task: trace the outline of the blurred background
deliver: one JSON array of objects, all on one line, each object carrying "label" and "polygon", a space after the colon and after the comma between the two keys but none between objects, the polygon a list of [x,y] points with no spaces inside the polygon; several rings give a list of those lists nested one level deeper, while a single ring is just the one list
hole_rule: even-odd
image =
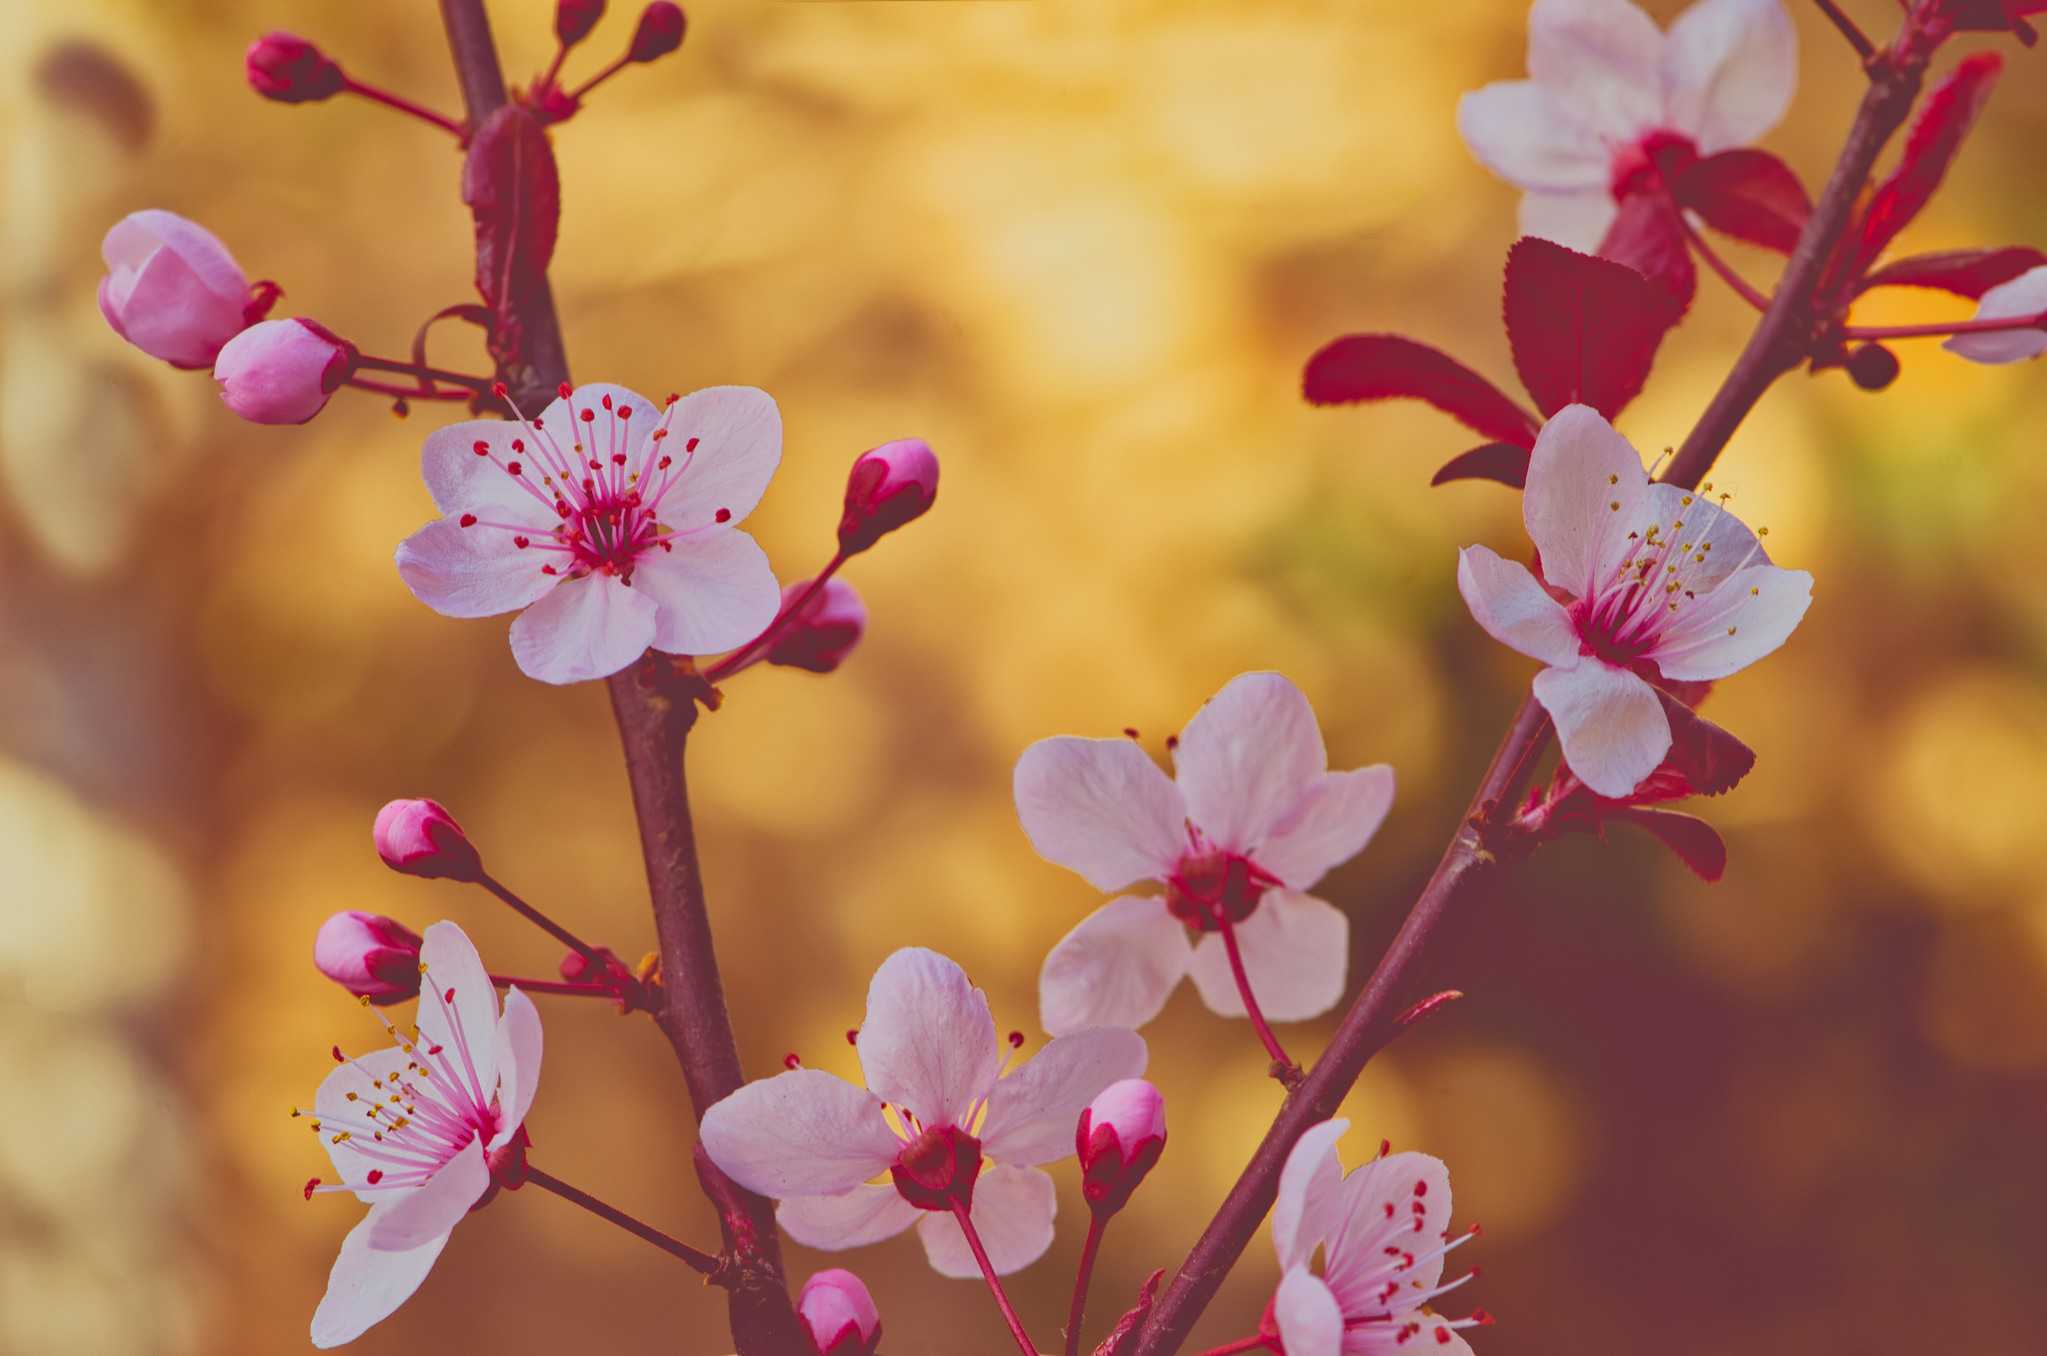
[{"label": "blurred background", "polygon": [[[566,204],[554,277],[576,374],[659,393],[733,381],[770,389],[787,423],[784,470],[750,524],[788,580],[826,560],[849,459],[884,439],[924,435],[945,459],[937,511],[851,567],[874,615],[869,640],[837,676],[753,670],[692,742],[691,772],[729,992],[750,1071],[773,1072],[786,1052],[848,1074],[868,974],[896,946],[922,943],[959,959],[1033,1045],[1038,962],[1099,896],[1028,849],[1008,801],[1012,760],[1035,737],[1137,728],[1153,752],[1231,675],[1274,667],[1310,692],[1337,767],[1391,761],[1402,792],[1376,843],[1322,887],[1353,918],[1353,978],[1367,971],[1436,857],[1532,666],[1479,635],[1453,589],[1453,548],[1477,540],[1524,553],[1515,496],[1491,484],[1425,485],[1473,437],[1418,405],[1313,412],[1296,397],[1302,360],[1341,331],[1400,329],[1515,385],[1496,316],[1515,195],[1472,162],[1452,132],[1458,93],[1522,71],[1524,8],[1507,0],[844,4],[702,2],[681,55],[621,77],[557,134]],[[550,974],[558,951],[479,892],[388,874],[369,847],[371,815],[392,796],[434,795],[461,817],[497,874],[575,928],[634,958],[653,945],[627,792],[602,686],[549,690],[518,675],[502,621],[450,622],[414,602],[391,567],[393,545],[430,516],[416,454],[438,420],[346,394],[303,429],[237,423],[203,374],[171,372],[118,342],[94,309],[100,235],[126,211],[160,205],[204,222],[286,301],[375,352],[400,354],[422,317],[470,296],[469,230],[449,140],[357,100],[289,109],[241,83],[242,48],[271,27],[309,34],[359,77],[457,112],[436,12],[425,0],[9,0],[0,19],[0,979],[0,1350],[24,1356],[295,1352],[355,1204],[298,1190],[328,1163],[287,1110],[378,1027],[309,965],[314,928],[338,908],[462,922],[500,972]],[[1715,473],[1782,560],[1818,575],[1815,608],[1783,653],[1726,683],[1707,709],[1761,752],[1748,784],[1704,810],[1730,842],[1728,878],[1709,888],[1626,830],[1548,850],[1461,918],[1429,980],[1471,994],[1374,1063],[1350,1103],[1352,1163],[1385,1139],[1446,1158],[1484,1277],[1445,1308],[1492,1310],[1482,1354],[2039,1352],[2047,1322],[2047,896],[2037,858],[2047,806],[2046,372],[1973,366],[1919,343],[1887,395],[1794,375],[1769,396]],[[356,1349],[729,1351],[720,1296],[653,1250],[538,1191],[504,1196],[460,1231],[418,1297]],[[534,1161],[687,1239],[716,1238],[690,1172],[687,1106],[668,1046],[644,1020],[553,999]],[[1175,1267],[1278,1104],[1255,1038],[1182,992],[1147,1032],[1173,1133],[1160,1169],[1112,1231],[1086,1336],[1097,1341],[1153,1267]],[[2047,242],[2047,56],[2004,41],[2013,64],[1950,181],[1905,247]],[[846,1261],[880,1297],[890,1353],[1001,1352],[1008,1341],[980,1285],[937,1278],[911,1236],[843,1257],[790,1250],[793,1275]],[[1710,279],[1623,428],[1646,450],[1680,441],[1744,339],[1751,316]],[[1794,4],[1805,49],[1795,110],[1767,144],[1818,185],[1851,115],[1861,78],[1839,38]],[[1086,1213],[1066,1164],[1058,1244],[1013,1287],[1041,1342],[1056,1338]],[[1204,1347],[1249,1333],[1277,1276],[1262,1233],[1196,1335]],[[514,80],[550,58],[550,3],[500,0],[492,14]],[[569,67],[573,79],[624,46],[633,16],[616,12]],[[1902,321],[1967,313],[1929,296],[1882,313]],[[473,339],[444,331],[436,361],[479,364]],[[1303,1058],[1328,1038],[1328,1020],[1282,1033]],[[1886,34],[1894,7],[1850,6]]]}]

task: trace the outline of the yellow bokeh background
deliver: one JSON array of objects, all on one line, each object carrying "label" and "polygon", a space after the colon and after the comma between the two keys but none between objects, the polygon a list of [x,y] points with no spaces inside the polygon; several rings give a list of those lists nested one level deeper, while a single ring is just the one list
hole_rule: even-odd
[{"label": "yellow bokeh background", "polygon": [[[1492,485],[1426,486],[1471,436],[1417,405],[1313,411],[1297,397],[1304,358],[1340,332],[1395,329],[1444,347],[1512,389],[1497,289],[1515,198],[1462,150],[1451,121],[1459,92],[1522,72],[1520,4],[1134,0],[848,3],[705,0],[679,55],[619,77],[556,134],[565,203],[554,281],[575,374],[659,394],[734,381],[769,389],[786,421],[784,467],[749,525],[786,581],[823,563],[850,458],[885,439],[925,436],[945,465],[937,509],[848,569],[873,614],[867,642],[835,676],[751,670],[692,741],[690,773],[728,990],[751,1073],[790,1054],[847,1074],[867,976],[898,945],[955,956],[1034,1044],[1037,964],[1099,897],[1031,852],[1009,805],[1009,768],[1031,739],[1135,729],[1153,753],[1231,675],[1278,668],[1309,692],[1337,767],[1392,762],[1401,797],[1378,841],[1322,887],[1353,918],[1353,979],[1369,968],[1444,842],[1530,667],[1477,633],[1452,585],[1457,545],[1524,551],[1514,496]],[[462,922],[498,971],[546,975],[557,951],[479,892],[389,874],[368,846],[370,817],[394,795],[432,795],[454,809],[500,878],[629,957],[653,946],[631,811],[602,689],[543,689],[511,664],[502,620],[450,622],[416,604],[390,565],[394,544],[430,516],[417,448],[446,412],[344,396],[303,429],[238,424],[205,377],[153,365],[109,333],[92,302],[100,234],[125,211],[163,206],[206,223],[298,313],[392,356],[439,307],[470,300],[470,236],[449,139],[355,99],[296,109],[256,99],[239,77],[242,47],[272,27],[312,35],[356,75],[452,112],[458,103],[433,5],[417,0],[11,0],[0,29],[0,947],[0,1352],[99,1356],[296,1351],[354,1204],[297,1190],[326,1163],[287,1110],[376,1025],[308,964],[312,931],[338,908]],[[1724,684],[1707,710],[1761,753],[1750,782],[1703,810],[1727,835],[1733,866],[1708,888],[1628,831],[1547,851],[1452,926],[1429,982],[1470,993],[1373,1064],[1348,1105],[1350,1162],[1387,1140],[1445,1158],[1484,1278],[1444,1307],[1499,1314],[1476,1349],[1510,1353],[2039,1351],[2047,1294],[2047,553],[2032,515],[2047,484],[2047,381],[2037,363],[1985,369],[1917,343],[1884,396],[1796,374],[1768,396],[1715,473],[1783,562],[1817,574],[1814,610],[1783,653]],[[729,1351],[719,1294],[637,1242],[535,1190],[503,1196],[463,1227],[419,1295],[355,1349]],[[534,1161],[686,1239],[716,1237],[689,1168],[688,1110],[668,1047],[644,1020],[553,1000]],[[1152,1268],[1175,1267],[1278,1105],[1255,1040],[1183,992],[1147,1031],[1173,1137],[1156,1175],[1112,1230],[1087,1331],[1098,1339]],[[2004,84],[1909,248],[2047,242],[2045,57],[2012,45]],[[980,1287],[935,1277],[909,1236],[841,1259],[790,1248],[793,1274],[848,1261],[878,1293],[893,1354],[1001,1351],[1007,1337]],[[1711,279],[1621,427],[1646,450],[1680,441],[1748,333],[1751,315]],[[1792,6],[1804,47],[1796,106],[1767,144],[1817,185],[1850,118],[1861,75],[1815,10]],[[1012,1287],[1042,1343],[1058,1332],[1086,1210],[1067,1166],[1055,1249]],[[1262,1233],[1196,1335],[1207,1346],[1250,1332],[1277,1276]],[[549,4],[501,0],[491,10],[514,81],[550,59]],[[51,54],[83,42],[128,72],[147,113],[49,77]],[[626,11],[570,61],[574,78],[625,42]],[[1912,296],[1870,314],[1935,320],[1967,306]],[[480,364],[480,344],[437,329],[438,363]],[[1304,1059],[1329,1038],[1329,1018],[1284,1032]],[[1883,32],[1895,7],[1850,6]],[[1730,250],[1761,281],[1770,257]]]}]

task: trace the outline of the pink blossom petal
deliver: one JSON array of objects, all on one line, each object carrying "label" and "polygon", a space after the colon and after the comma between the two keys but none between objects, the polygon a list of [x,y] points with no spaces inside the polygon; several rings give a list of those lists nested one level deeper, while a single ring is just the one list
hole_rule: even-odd
[{"label": "pink blossom petal", "polygon": [[1537,0],[1530,10],[1527,65],[1534,82],[1588,125],[1615,141],[1629,141],[1657,125],[1663,116],[1661,61],[1665,38],[1650,16],[1626,0]]},{"label": "pink blossom petal", "polygon": [[[540,530],[558,522],[539,480],[552,469],[534,446],[534,434],[520,425],[499,420],[479,420],[449,425],[429,433],[421,453],[422,477],[438,510],[449,516],[471,511],[487,521],[527,523]],[[490,455],[478,455],[474,448],[481,441],[490,449]],[[510,475],[509,466],[515,463],[521,466],[521,476]],[[515,440],[527,445],[516,450],[511,446]]]},{"label": "pink blossom petal", "polygon": [[1665,116],[1669,126],[1692,136],[1704,156],[1751,143],[1776,126],[1789,108],[1797,80],[1797,36],[1780,0],[1697,0],[1671,23],[1662,59],[1666,98]]},{"label": "pink blossom petal", "polygon": [[1093,912],[1061,940],[1046,957],[1040,979],[1041,1026],[1054,1036],[1098,1026],[1137,1028],[1156,1016],[1191,964],[1193,951],[1184,926],[1154,897],[1123,896]]},{"label": "pink blossom petal", "polygon": [[422,528],[398,546],[395,559],[400,576],[418,600],[445,616],[469,618],[495,615],[524,608],[549,593],[559,581],[541,571],[555,557],[549,552],[516,549],[513,533],[478,524],[464,529],[455,518],[445,518]]},{"label": "pink blossom petal", "polygon": [[[1440,1281],[1444,1268],[1443,1256],[1426,1257],[1448,1231],[1452,1210],[1450,1180],[1445,1164],[1430,1155],[1409,1151],[1383,1157],[1357,1167],[1344,1179],[1335,1201],[1338,1227],[1330,1233],[1350,1246],[1334,1246],[1325,1260],[1324,1278],[1347,1313],[1357,1314],[1383,1309],[1384,1301],[1378,1298],[1385,1282],[1385,1246],[1397,1245],[1418,1255],[1415,1265],[1400,1272],[1401,1279],[1429,1290]],[[1377,1246],[1357,1246],[1363,1240]]]},{"label": "pink blossom petal", "polygon": [[188,261],[168,249],[160,249],[140,268],[127,292],[123,314],[125,337],[138,348],[176,366],[194,368],[210,366],[222,344],[240,330],[247,293],[237,302],[208,290]]},{"label": "pink blossom petal", "polygon": [[[1658,524],[1666,541],[1684,543],[1687,550],[1668,556],[1669,563],[1678,564],[1686,587],[1702,598],[1738,568],[1770,563],[1757,536],[1719,501],[1672,484],[1659,482],[1650,484],[1637,507],[1631,529],[1646,532],[1648,524]],[[1636,554],[1636,544],[1623,536],[1608,544],[1607,558],[1602,561],[1602,578],[1611,580],[1621,565]]]},{"label": "pink blossom petal", "polygon": [[947,958],[924,948],[903,948],[886,959],[871,981],[865,1019],[858,1032],[857,1047],[867,1085],[886,1102],[908,1108],[924,1126],[956,1124],[994,1087],[1000,1063],[999,1044],[985,994],[972,986],[961,967]]},{"label": "pink blossom petal", "polygon": [[[1252,992],[1267,1021],[1286,1022],[1306,1020],[1329,1010],[1341,999],[1348,969],[1348,924],[1345,915],[1321,899],[1287,890],[1268,890],[1253,913],[1234,929]],[[1196,947],[1190,973],[1206,1005],[1219,1016],[1240,1017],[1247,1015],[1220,934],[1206,934]]]},{"label": "pink blossom petal", "polygon": [[[1971,361],[1989,364],[2004,364],[2035,357],[2047,350],[2047,330],[2036,328],[1956,335],[1945,341],[1943,347]],[[1984,292],[1974,318],[1978,320],[2017,319],[2047,315],[2047,267],[2041,265]]]},{"label": "pink blossom petal", "polygon": [[661,519],[685,530],[715,521],[718,510],[727,510],[731,524],[743,521],[758,503],[780,462],[783,428],[775,401],[765,392],[745,385],[705,388],[686,397],[672,410],[663,450],[680,459],[692,438],[698,441],[686,470],[660,503]]},{"label": "pink blossom petal", "polygon": [[1392,767],[1382,764],[1346,772],[1328,772],[1310,786],[1257,849],[1256,863],[1291,889],[1309,889],[1334,867],[1356,856],[1369,842],[1389,812],[1395,794],[1395,776]]},{"label": "pink blossom petal", "polygon": [[504,1112],[496,1134],[486,1148],[496,1148],[512,1137],[525,1119],[535,1095],[542,1062],[543,1036],[538,1010],[528,996],[514,986],[506,992],[497,1034],[501,1082],[499,1093]]},{"label": "pink blossom petal", "polygon": [[1543,427],[1532,450],[1523,503],[1525,525],[1539,552],[1544,580],[1582,599],[1592,593],[1595,572],[1609,541],[1624,542],[1640,516],[1639,503],[1649,486],[1637,451],[1595,410],[1582,404],[1561,408]]},{"label": "pink blossom petal", "polygon": [[481,1141],[473,1138],[455,1156],[433,1173],[424,1184],[393,1200],[387,1208],[373,1208],[368,1246],[374,1251],[407,1252],[446,1236],[490,1186],[490,1175]]},{"label": "pink blossom petal", "polygon": [[1246,673],[1232,680],[1188,722],[1175,755],[1179,783],[1190,818],[1213,846],[1229,852],[1251,852],[1328,766],[1316,719],[1308,700],[1293,683],[1278,673]]},{"label": "pink blossom petal", "polygon": [[1674,681],[1697,681],[1724,678],[1781,647],[1801,621],[1811,603],[1812,574],[1763,565],[1742,570],[1731,577],[1713,594],[1697,600],[1691,613],[1682,614],[1684,625],[1674,628],[1653,656],[1664,676]]},{"label": "pink blossom petal", "polygon": [[671,549],[650,549],[638,557],[633,586],[658,604],[654,647],[670,654],[695,655],[718,653],[738,647],[757,636],[777,615],[782,594],[765,553],[750,534],[728,529],[714,529],[701,536],[674,540]]},{"label": "pink blossom petal", "polygon": [[400,1307],[419,1288],[448,1240],[445,1233],[407,1251],[375,1250],[368,1240],[387,1204],[374,1208],[347,1236],[332,1268],[326,1292],[312,1320],[310,1335],[315,1348],[325,1349],[349,1343]]},{"label": "pink blossom petal", "polygon": [[1475,621],[1493,638],[1521,653],[1553,665],[1571,666],[1577,662],[1581,646],[1580,636],[1568,613],[1519,562],[1507,561],[1480,544],[1460,551],[1457,575],[1458,585]]},{"label": "pink blossom petal", "polygon": [[1532,690],[1556,724],[1563,755],[1571,770],[1598,794],[1615,799],[1625,798],[1659,764],[1671,743],[1668,721],[1652,688],[1640,676],[1589,657],[1575,669],[1549,668],[1536,675]]},{"label": "pink blossom petal", "polygon": [[1524,189],[1563,193],[1592,192],[1608,195],[1612,154],[1596,133],[1531,81],[1495,82],[1460,97],[1456,112],[1457,130],[1476,159],[1499,177]]},{"label": "pink blossom petal", "polygon": [[[360,1103],[384,1101],[397,1079],[405,1073],[409,1058],[400,1048],[394,1046],[374,1050],[336,1065],[321,1083],[314,1100],[316,1116],[354,1122]],[[332,1133],[321,1135],[322,1147],[326,1149],[341,1180],[366,1204],[388,1203],[393,1197],[390,1189],[374,1190],[367,1175],[373,1171],[389,1171],[390,1165],[385,1159],[364,1152],[353,1139],[337,1141]]]},{"label": "pink blossom petal", "polygon": [[420,1049],[434,1062],[432,1078],[443,1079],[440,1061],[452,1068],[479,1105],[488,1105],[499,1085],[496,1045],[500,1011],[495,989],[474,945],[456,923],[441,920],[425,930],[421,951],[422,991],[416,1018]]},{"label": "pink blossom petal", "polygon": [[1573,192],[1529,191],[1524,193],[1518,208],[1519,229],[1522,235],[1540,238],[1583,253],[1596,253],[1618,215],[1618,207],[1608,187]]},{"label": "pink blossom petal", "polygon": [[1274,1296],[1274,1315],[1287,1356],[1341,1356],[1345,1333],[1343,1312],[1330,1288],[1303,1264],[1287,1270]]},{"label": "pink blossom petal", "polygon": [[987,1154],[1005,1163],[1027,1166],[1056,1161],[1075,1154],[1075,1131],[1080,1112],[1111,1084],[1143,1075],[1149,1057],[1145,1041],[1133,1031],[1113,1028],[1092,1028],[1057,1037],[1019,1069],[998,1081],[979,1133]]},{"label": "pink blossom petal", "polygon": [[1272,1218],[1272,1233],[1281,1270],[1290,1271],[1309,1262],[1319,1244],[1334,1233],[1340,1220],[1339,1189],[1344,1176],[1335,1146],[1351,1122],[1341,1118],[1318,1123],[1303,1133],[1290,1152],[1281,1176]]},{"label": "pink blossom petal", "polygon": [[1174,782],[1132,741],[1060,736],[1037,741],[1020,755],[1013,776],[1014,799],[1024,831],[1041,856],[1078,873],[1099,889],[1113,892],[1141,879],[1162,877],[1174,871],[1185,845],[1186,806]]},{"label": "pink blossom petal", "polygon": [[138,267],[146,261],[160,244],[179,256],[208,290],[221,298],[244,306],[250,297],[246,275],[223,242],[211,232],[195,222],[161,209],[144,209],[131,214],[109,231],[102,244],[103,260],[111,267]]},{"label": "pink blossom petal", "polygon": [[926,1213],[903,1198],[893,1185],[862,1184],[832,1195],[790,1197],[782,1201],[777,1211],[777,1221],[790,1238],[808,1247],[834,1251],[864,1246],[896,1236]]},{"label": "pink blossom petal", "polygon": [[511,626],[511,647],[521,670],[530,677],[557,685],[606,677],[634,663],[653,642],[657,627],[658,604],[645,591],[627,586],[613,576],[591,575],[562,582],[529,607]]},{"label": "pink blossom petal", "polygon": [[880,1097],[823,1070],[797,1069],[743,1086],[705,1111],[698,1134],[705,1149],[718,1167],[753,1192],[775,1198],[825,1196],[845,1191],[888,1169],[902,1147],[884,1119]]},{"label": "pink blossom petal", "polygon": [[[970,1217],[995,1273],[1004,1276],[1020,1270],[1042,1256],[1052,1243],[1056,1198],[1053,1180],[1039,1169],[998,1164],[984,1171],[976,1183]],[[982,1274],[957,1220],[952,1215],[927,1212],[917,1226],[931,1266],[942,1275],[957,1278],[979,1278]]]}]

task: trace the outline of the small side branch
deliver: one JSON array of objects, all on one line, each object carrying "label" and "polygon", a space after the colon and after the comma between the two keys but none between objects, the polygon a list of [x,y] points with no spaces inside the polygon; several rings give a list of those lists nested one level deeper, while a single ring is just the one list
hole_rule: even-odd
[{"label": "small side branch", "polygon": [[707,1277],[715,1276],[723,1265],[717,1256],[693,1247],[661,1231],[534,1167],[529,1164],[524,1169],[525,1182],[540,1187],[576,1204],[678,1258]]}]

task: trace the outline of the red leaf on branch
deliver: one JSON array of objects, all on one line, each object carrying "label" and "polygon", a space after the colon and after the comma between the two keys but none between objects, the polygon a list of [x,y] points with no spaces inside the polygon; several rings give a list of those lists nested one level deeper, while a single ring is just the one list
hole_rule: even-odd
[{"label": "red leaf on branch", "polygon": [[1608,818],[1635,824],[1653,834],[1675,853],[1684,864],[1707,883],[1715,883],[1723,877],[1727,862],[1727,850],[1721,837],[1711,825],[1693,816],[1673,811],[1634,807],[1609,810]]},{"label": "red leaf on branch", "polygon": [[1745,148],[1723,152],[1694,162],[1678,179],[1673,188],[1678,205],[1696,212],[1710,227],[1734,238],[1787,254],[1794,249],[1813,208],[1803,184],[1789,167],[1767,152]]},{"label": "red leaf on branch", "polygon": [[1326,345],[1309,360],[1303,374],[1303,394],[1310,404],[1329,405],[1403,397],[1423,399],[1482,435],[1525,450],[1532,447],[1540,422],[1485,378],[1437,349],[1395,334],[1346,335]]},{"label": "red leaf on branch", "polygon": [[1863,217],[1858,247],[1859,273],[1920,213],[1932,196],[1985,103],[2003,62],[1996,53],[1985,52],[1969,55],[1932,91],[1912,128],[1898,165],[1875,193]]},{"label": "red leaf on branch", "polygon": [[1432,487],[1458,480],[1473,479],[1488,479],[1519,489],[1524,488],[1531,449],[1514,443],[1496,442],[1476,447],[1454,458],[1437,471],[1430,481]]},{"label": "red leaf on branch", "polygon": [[543,286],[556,242],[560,208],[559,178],[551,145],[537,117],[524,107],[508,104],[495,111],[479,128],[471,142],[463,168],[462,195],[475,220],[477,266],[474,284],[499,321],[492,337],[493,356],[504,357],[520,352],[520,332],[517,317],[521,304]]},{"label": "red leaf on branch", "polygon": [[1588,403],[1609,420],[1642,390],[1662,337],[1683,313],[1669,295],[1627,265],[1588,256],[1539,238],[1525,237],[1512,246],[1507,260],[1504,317],[1517,371],[1545,417],[1572,403]]},{"label": "red leaf on branch", "polygon": [[1629,267],[1663,292],[1674,307],[1673,325],[1689,307],[1696,293],[1696,272],[1677,208],[1666,193],[1659,192],[1628,195],[1621,200],[1618,214],[1599,248],[1599,257]]},{"label": "red leaf on branch", "polygon": [[2047,254],[2030,246],[1942,251],[1909,256],[1877,270],[1862,281],[1859,290],[1883,286],[1907,286],[1940,289],[1977,301],[1991,288],[2010,281],[2033,268],[2047,264]]},{"label": "red leaf on branch", "polygon": [[1663,764],[1651,778],[1668,771],[1681,778],[1685,789],[1656,799],[1673,799],[1685,794],[1720,795],[1730,790],[1744,778],[1757,761],[1754,751],[1731,733],[1700,716],[1684,701],[1658,690],[1671,731],[1672,744]]},{"label": "red leaf on branch", "polygon": [[1948,14],[1955,29],[1963,31],[2010,31],[2016,34],[2023,44],[2030,47],[2037,41],[2037,33],[2022,15],[2047,12],[2047,0],[1949,0]]}]

